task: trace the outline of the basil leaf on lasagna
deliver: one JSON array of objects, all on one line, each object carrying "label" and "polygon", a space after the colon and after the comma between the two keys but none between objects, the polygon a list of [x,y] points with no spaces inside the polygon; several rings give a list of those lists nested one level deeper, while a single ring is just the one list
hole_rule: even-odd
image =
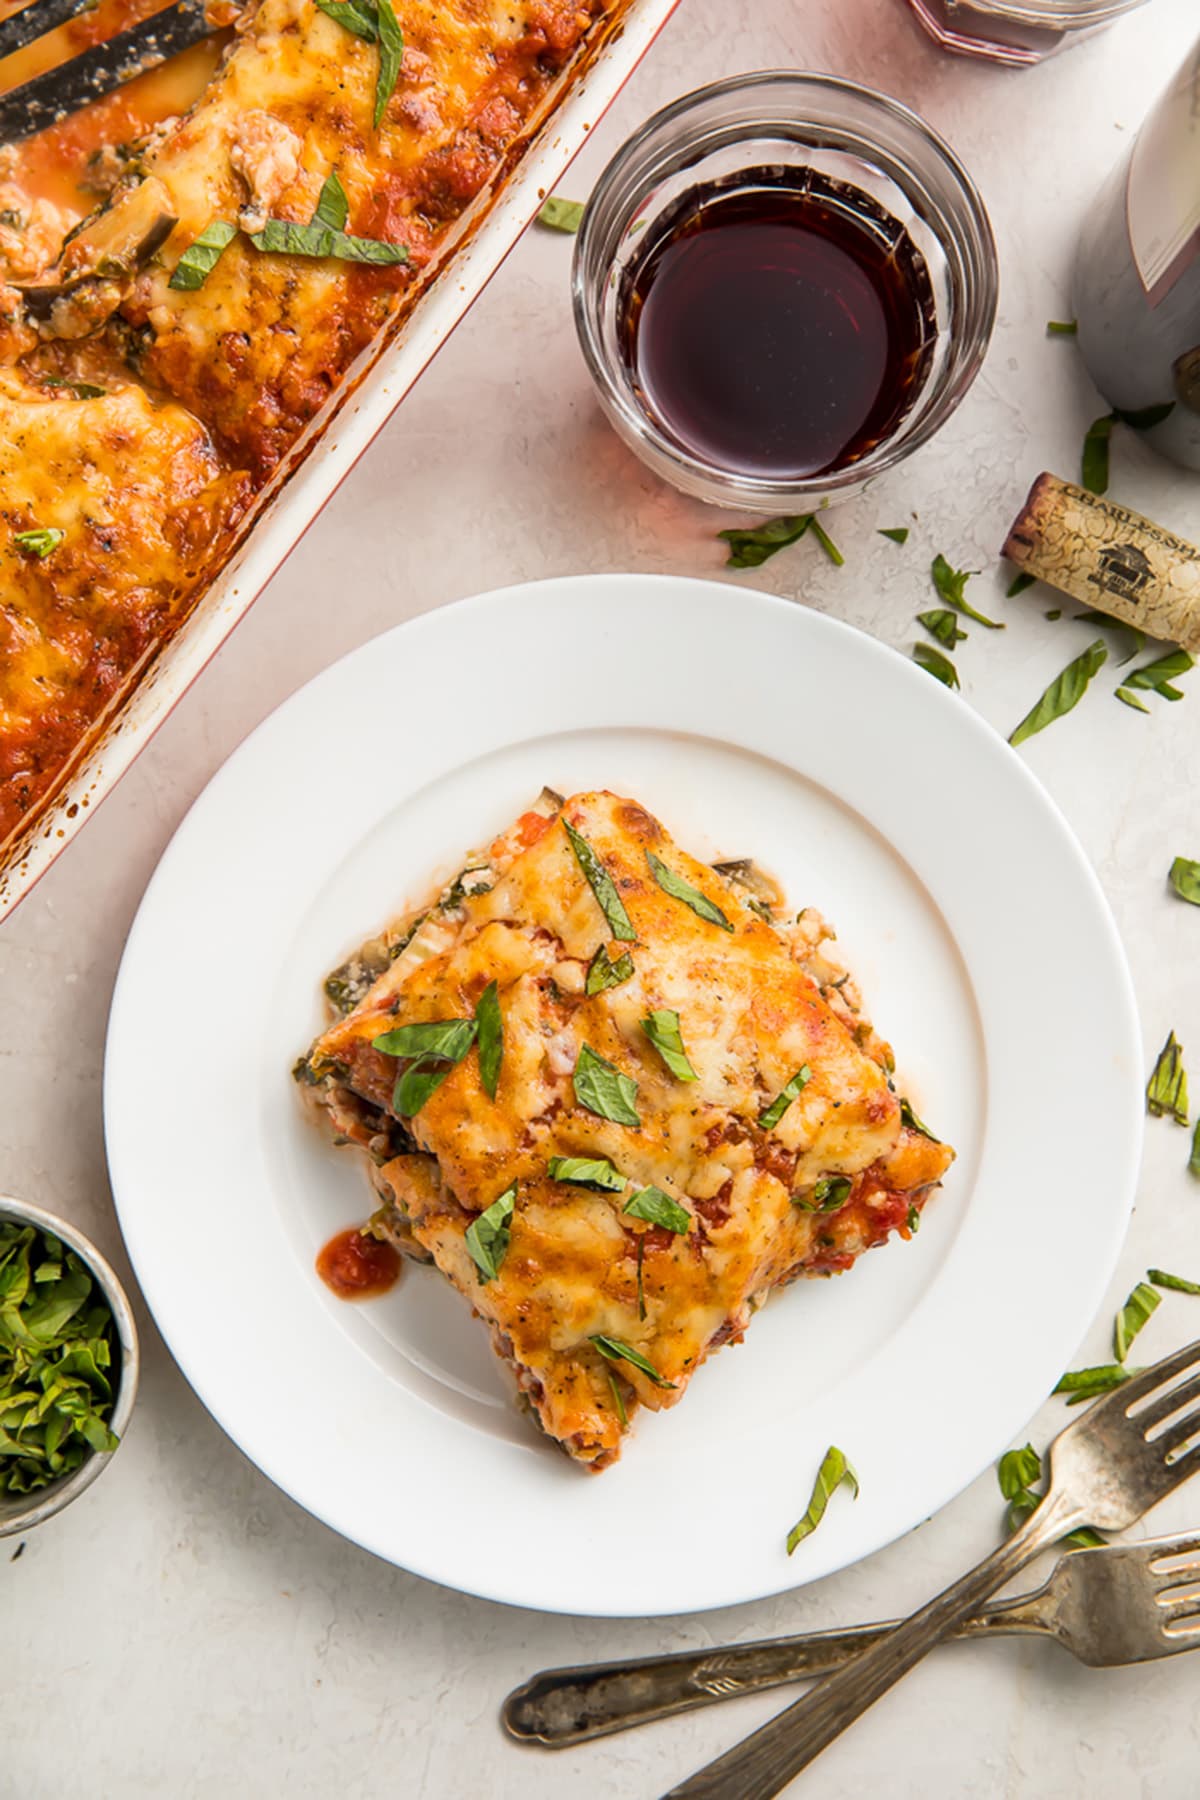
[{"label": "basil leaf on lasagna", "polygon": [[637,1083],[584,1043],[580,1049],[573,1076],[574,1095],[578,1104],[595,1115],[623,1125],[640,1127],[641,1121],[636,1109]]},{"label": "basil leaf on lasagna", "polygon": [[585,989],[587,997],[594,997],[600,993],[616,987],[631,979],[635,972],[635,967],[629,952],[623,952],[615,960],[610,960],[605,948],[602,944],[597,950],[588,968]]},{"label": "basil leaf on lasagna", "polygon": [[474,1220],[465,1232],[465,1245],[479,1272],[480,1285],[496,1278],[508,1252],[510,1241],[510,1222],[514,1211],[518,1185],[514,1182],[505,1192]]},{"label": "basil leaf on lasagna", "polygon": [[551,1157],[547,1166],[548,1175],[552,1180],[601,1191],[620,1192],[627,1186],[626,1179],[607,1158]]},{"label": "basil leaf on lasagna", "polygon": [[572,234],[578,231],[585,210],[584,203],[570,200],[560,196],[550,196],[543,204],[537,215],[537,224],[563,233]]},{"label": "basil leaf on lasagna", "polygon": [[856,1472],[843,1451],[832,1445],[827,1450],[816,1477],[807,1511],[788,1534],[786,1545],[788,1555],[792,1554],[799,1543],[817,1529],[824,1516],[830,1499],[840,1486],[844,1485],[851,1489],[853,1498],[858,1499],[859,1483]]},{"label": "basil leaf on lasagna", "polygon": [[811,1078],[811,1069],[806,1063],[792,1076],[777,1096],[760,1115],[758,1121],[760,1127],[766,1131],[772,1130],[779,1122]]},{"label": "basil leaf on lasagna", "polygon": [[601,1335],[592,1335],[590,1341],[601,1355],[611,1361],[625,1361],[648,1378],[657,1386],[665,1388],[674,1388],[676,1384],[663,1378],[648,1359],[634,1347],[619,1339]]},{"label": "basil leaf on lasagna", "polygon": [[476,1006],[474,1023],[477,1029],[479,1062],[482,1085],[491,1099],[495,1100],[503,1056],[503,1029],[497,982],[493,979],[485,988]]},{"label": "basil leaf on lasagna", "polygon": [[734,932],[735,927],[719,907],[683,878],[675,873],[652,852],[646,851],[647,860],[658,886],[670,896],[689,906],[698,916],[728,932]]},{"label": "basil leaf on lasagna", "polygon": [[683,1082],[691,1082],[698,1079],[684,1049],[678,1012],[668,1009],[658,1009],[641,1020],[641,1028],[660,1055],[671,1073]]},{"label": "basil leaf on lasagna", "polygon": [[628,1419],[625,1404],[615,1375],[610,1369],[607,1373],[615,1409],[619,1424],[625,1429],[628,1425]]},{"label": "basil leaf on lasagna", "polygon": [[404,49],[404,38],[392,4],[392,0],[376,0],[379,49],[379,68],[376,87],[373,124],[378,129],[399,79]]},{"label": "basil leaf on lasagna", "polygon": [[312,223],[324,225],[337,232],[343,231],[348,219],[348,199],[343,185],[336,171],[331,171],[322,187],[313,216]]},{"label": "basil leaf on lasagna", "polygon": [[259,252],[297,255],[320,259],[328,258],[372,265],[407,264],[410,254],[404,245],[350,235],[316,222],[306,224],[283,220],[268,219],[260,231],[250,234],[250,242]]},{"label": "basil leaf on lasagna", "polygon": [[849,1197],[852,1186],[851,1179],[843,1175],[821,1176],[814,1185],[808,1198],[793,1196],[794,1201],[808,1211],[833,1212],[839,1210]]},{"label": "basil leaf on lasagna", "polygon": [[564,817],[563,825],[579,865],[604,915],[613,938],[622,941],[636,941],[637,935],[612,878],[594,849],[583,836]]},{"label": "basil leaf on lasagna", "polygon": [[67,391],[75,398],[81,400],[107,396],[108,390],[104,387],[81,381],[74,381],[59,377],[46,376],[41,379],[42,387]]},{"label": "basil leaf on lasagna", "polygon": [[457,1062],[464,1058],[474,1043],[478,1027],[474,1019],[459,1018],[409,1024],[390,1030],[372,1040],[373,1048],[386,1054],[398,1057],[429,1057]]},{"label": "basil leaf on lasagna", "polygon": [[1145,1282],[1139,1282],[1130,1295],[1116,1318],[1114,1329],[1114,1354],[1118,1363],[1125,1364],[1131,1344],[1161,1303],[1161,1295]]},{"label": "basil leaf on lasagna", "polygon": [[315,0],[316,7],[352,34],[369,43],[376,44],[379,35],[377,9],[374,0]]},{"label": "basil leaf on lasagna", "polygon": [[225,250],[238,234],[238,225],[220,219],[213,219],[182,254],[167,284],[173,290],[194,291],[202,286]]},{"label": "basil leaf on lasagna", "polygon": [[445,1081],[458,1064],[451,1061],[419,1060],[411,1064],[398,1078],[393,1091],[392,1107],[397,1116],[403,1118],[414,1118],[431,1096]]},{"label": "basil leaf on lasagna", "polygon": [[624,1213],[680,1235],[687,1234],[691,1224],[691,1214],[675,1200],[654,1186],[648,1186],[632,1196],[623,1209]]},{"label": "basil leaf on lasagna", "polygon": [[36,527],[13,535],[12,541],[25,553],[40,560],[44,560],[65,540],[65,533],[61,528],[49,527]]},{"label": "basil leaf on lasagna", "polygon": [[908,1099],[901,1096],[900,1103],[900,1111],[902,1124],[934,1143],[941,1142],[915,1113]]}]

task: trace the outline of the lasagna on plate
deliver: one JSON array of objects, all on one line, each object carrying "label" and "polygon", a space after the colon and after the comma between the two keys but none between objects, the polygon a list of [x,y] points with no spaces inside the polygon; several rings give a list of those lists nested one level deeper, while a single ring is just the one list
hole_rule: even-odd
[{"label": "lasagna on plate", "polygon": [[775,884],[748,861],[708,866],[688,855],[638,802],[599,791],[562,799],[548,791],[427,907],[387,927],[325,983],[335,1017],[295,1069],[302,1090],[339,1141],[364,1151],[380,1201],[367,1230],[442,1272],[486,1325],[532,1416],[575,1460],[596,1471],[613,1463],[638,1411],[675,1405],[708,1354],[741,1337],[770,1290],[799,1278],[838,1275],[894,1232],[911,1237],[928,1196],[953,1159],[897,1090],[891,1051],[866,1020],[854,982],[829,954],[830,928],[813,908],[787,919]]}]

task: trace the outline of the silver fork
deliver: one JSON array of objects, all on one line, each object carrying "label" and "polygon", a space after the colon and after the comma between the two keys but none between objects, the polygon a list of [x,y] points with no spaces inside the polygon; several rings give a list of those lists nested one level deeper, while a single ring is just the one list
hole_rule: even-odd
[{"label": "silver fork", "polygon": [[1041,1550],[1081,1524],[1109,1531],[1124,1531],[1200,1467],[1200,1393],[1200,1342],[1195,1342],[1103,1397],[1053,1441],[1049,1451],[1050,1479],[1046,1497],[1013,1536],[975,1568],[877,1642],[862,1650],[850,1665],[824,1679],[775,1719],[670,1791],[667,1800],[771,1800],[827,1746]]},{"label": "silver fork", "polygon": [[[892,1621],[700,1651],[543,1671],[509,1694],[501,1710],[502,1722],[513,1738],[550,1747],[564,1747],[729,1699],[834,1672],[896,1628]],[[1200,1647],[1200,1532],[1186,1535],[1080,1550],[1061,1558],[1046,1582],[1033,1592],[990,1605],[955,1628],[957,1639],[1021,1634],[1049,1636],[1090,1667],[1109,1667],[1139,1662]]]}]

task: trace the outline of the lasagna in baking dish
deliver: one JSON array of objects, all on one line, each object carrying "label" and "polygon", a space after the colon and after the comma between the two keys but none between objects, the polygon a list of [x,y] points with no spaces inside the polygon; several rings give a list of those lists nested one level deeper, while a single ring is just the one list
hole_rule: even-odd
[{"label": "lasagna in baking dish", "polygon": [[770,1290],[804,1276],[833,1276],[894,1233],[911,1236],[927,1197],[953,1159],[897,1090],[891,1051],[865,1018],[854,982],[829,956],[830,929],[812,908],[787,919],[774,885],[749,862],[706,866],[685,852],[638,802],[598,791],[563,800],[548,792],[423,911],[395,922],[327,980],[326,993],[336,1016],[295,1069],[303,1091],[339,1140],[365,1151],[380,1201],[369,1228],[418,1261],[433,1262],[481,1318],[543,1431],[594,1471],[614,1461],[637,1410],[675,1405],[707,1355],[740,1337]]},{"label": "lasagna in baking dish", "polygon": [[[361,352],[404,312],[455,243],[471,205],[497,182],[562,89],[565,73],[590,40],[617,24],[629,0],[210,0],[217,36],[36,137],[0,151],[0,847],[53,789],[225,560],[272,476],[282,478],[300,437]],[[154,11],[156,0],[100,0],[0,69],[11,84]]]}]

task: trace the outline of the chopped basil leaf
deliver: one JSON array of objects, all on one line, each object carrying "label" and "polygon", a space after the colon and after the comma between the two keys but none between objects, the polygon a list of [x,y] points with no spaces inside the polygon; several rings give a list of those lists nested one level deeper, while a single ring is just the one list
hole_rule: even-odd
[{"label": "chopped basil leaf", "polygon": [[692,1215],[682,1206],[655,1186],[648,1186],[632,1196],[623,1209],[624,1213],[681,1235],[689,1232]]},{"label": "chopped basil leaf", "polygon": [[1072,1395],[1069,1405],[1078,1404],[1120,1386],[1141,1371],[1131,1369],[1121,1364],[1110,1364],[1065,1372],[1052,1391],[1057,1394],[1063,1393]]},{"label": "chopped basil leaf", "polygon": [[586,839],[563,818],[563,825],[578,863],[602,911],[614,939],[621,941],[636,941],[637,935],[614,882],[600,858]]},{"label": "chopped basil leaf", "polygon": [[726,566],[741,569],[758,567],[779,551],[796,542],[805,535],[813,521],[813,514],[805,514],[775,518],[764,525],[755,528],[723,530],[716,535],[731,547]]},{"label": "chopped basil leaf", "polygon": [[1192,1295],[1200,1295],[1200,1283],[1193,1282],[1158,1269],[1151,1269],[1147,1271],[1149,1281],[1159,1287]]},{"label": "chopped basil leaf", "polygon": [[637,1083],[584,1043],[580,1049],[573,1076],[574,1095],[578,1104],[595,1115],[623,1125],[640,1127],[641,1122],[635,1107]]},{"label": "chopped basil leaf", "polygon": [[1128,706],[1146,714],[1150,714],[1150,708],[1126,688],[1121,686],[1114,690],[1116,698]]},{"label": "chopped basil leaf", "polygon": [[807,1511],[789,1533],[786,1542],[787,1554],[791,1555],[799,1543],[816,1529],[823,1519],[829,1500],[840,1485],[847,1485],[856,1500],[859,1493],[859,1482],[856,1472],[842,1451],[831,1445],[826,1452],[816,1478]]},{"label": "chopped basil leaf", "polygon": [[765,1131],[772,1130],[780,1121],[790,1106],[799,1096],[803,1089],[811,1078],[811,1069],[806,1063],[792,1076],[776,1097],[759,1116],[758,1121],[759,1127]]},{"label": "chopped basil leaf", "polygon": [[20,549],[39,560],[44,560],[64,541],[66,533],[61,529],[52,527],[39,527],[13,534],[12,540]]},{"label": "chopped basil leaf", "polygon": [[915,1113],[908,1099],[901,1096],[900,1103],[900,1111],[902,1124],[915,1131],[935,1143],[942,1143]]},{"label": "chopped basil leaf", "polygon": [[585,209],[585,204],[558,196],[550,196],[543,204],[537,215],[537,223],[553,230],[568,234],[576,233],[581,225]]},{"label": "chopped basil leaf", "polygon": [[628,1419],[625,1404],[614,1373],[610,1369],[607,1374],[619,1423],[623,1429],[628,1427]]},{"label": "chopped basil leaf", "polygon": [[953,662],[939,651],[924,643],[917,643],[913,648],[912,657],[920,666],[950,689],[958,689],[960,685],[957,671]]},{"label": "chopped basil leaf", "polygon": [[1196,1178],[1200,1178],[1200,1117],[1198,1117],[1194,1131],[1188,1165],[1188,1172]]},{"label": "chopped basil leaf", "polygon": [[663,1378],[645,1356],[634,1347],[617,1338],[600,1335],[591,1335],[590,1341],[601,1355],[611,1361],[626,1361],[659,1387],[673,1389],[677,1384]]},{"label": "chopped basil leaf", "polygon": [[1109,483],[1109,447],[1115,416],[1111,413],[1094,421],[1085,435],[1081,459],[1081,478],[1083,487],[1089,491],[1098,494],[1106,494]]},{"label": "chopped basil leaf", "polygon": [[393,1091],[392,1109],[400,1118],[412,1118],[416,1115],[457,1066],[455,1062],[418,1060],[412,1063],[398,1078]]},{"label": "chopped basil leaf", "polygon": [[1021,1448],[1009,1451],[1002,1456],[997,1467],[997,1477],[1001,1493],[1006,1500],[1014,1500],[1023,1489],[1029,1488],[1042,1477],[1042,1459],[1030,1443]]},{"label": "chopped basil leaf", "polygon": [[250,241],[257,251],[305,256],[320,259],[329,258],[373,265],[406,264],[410,254],[404,245],[349,235],[318,223],[305,224],[282,220],[268,219],[260,232],[250,234]]},{"label": "chopped basil leaf", "polygon": [[974,608],[965,598],[966,584],[977,571],[956,570],[950,565],[945,557],[939,553],[931,564],[931,573],[934,585],[939,595],[948,606],[990,629],[1006,629],[1003,622],[993,621]]},{"label": "chopped basil leaf", "polygon": [[629,952],[624,952],[614,960],[610,960],[605,948],[602,944],[597,950],[588,968],[585,990],[587,997],[594,997],[600,993],[618,986],[631,979],[636,970]]},{"label": "chopped basil leaf", "polygon": [[1150,1114],[1157,1117],[1171,1115],[1180,1126],[1187,1126],[1189,1109],[1187,1081],[1182,1048],[1172,1030],[1158,1057],[1146,1089],[1147,1108]]},{"label": "chopped basil leaf", "polygon": [[673,1075],[681,1081],[690,1082],[698,1079],[684,1049],[678,1012],[668,1009],[658,1009],[641,1020],[641,1027]]},{"label": "chopped basil leaf", "polygon": [[907,1228],[913,1236],[919,1231],[921,1219],[920,1211],[914,1203],[910,1203],[907,1216]]},{"label": "chopped basil leaf", "polygon": [[331,171],[321,189],[311,223],[324,225],[337,232],[343,231],[348,220],[348,201],[344,187],[336,171]]},{"label": "chopped basil leaf", "polygon": [[832,563],[838,567],[844,566],[845,557],[822,526],[817,517],[812,515],[810,528]]},{"label": "chopped basil leaf", "polygon": [[968,635],[958,623],[958,616],[952,609],[940,608],[926,611],[918,614],[917,619],[937,640],[952,649],[961,641],[965,641]]},{"label": "chopped basil leaf", "polygon": [[1124,681],[1124,688],[1154,691],[1171,702],[1183,698],[1182,691],[1172,685],[1173,678],[1183,675],[1194,667],[1194,660],[1186,650],[1174,649],[1130,674]]},{"label": "chopped basil leaf", "polygon": [[379,33],[377,11],[375,0],[315,0],[318,8],[346,30],[364,41],[374,44],[378,41]]},{"label": "chopped basil leaf", "polygon": [[376,0],[378,24],[380,58],[376,89],[373,124],[378,129],[397,84],[401,69],[404,47],[404,38],[392,4],[392,0]]},{"label": "chopped basil leaf", "polygon": [[644,1288],[644,1258],[645,1242],[644,1235],[639,1235],[637,1247],[636,1259],[637,1299],[639,1321],[644,1321],[646,1317],[646,1310]]},{"label": "chopped basil leaf", "polygon": [[839,1210],[849,1197],[852,1185],[850,1178],[840,1175],[820,1177],[814,1185],[809,1196],[792,1194],[792,1203],[807,1211],[833,1212]]},{"label": "chopped basil leaf", "polygon": [[74,398],[81,400],[107,396],[107,388],[84,382],[78,382],[52,376],[42,377],[42,387],[62,389],[70,392]]},{"label": "chopped basil leaf", "polygon": [[1049,320],[1047,324],[1047,335],[1075,336],[1078,330],[1077,321],[1073,320],[1067,321]]},{"label": "chopped basil leaf", "polygon": [[1130,1295],[1116,1318],[1114,1329],[1114,1354],[1118,1363],[1125,1364],[1130,1346],[1161,1302],[1161,1296],[1145,1282],[1139,1282]]},{"label": "chopped basil leaf", "polygon": [[465,1245],[479,1272],[480,1285],[496,1278],[508,1252],[510,1241],[509,1224],[513,1215],[517,1193],[517,1185],[515,1181],[503,1194],[475,1219],[465,1234]]},{"label": "chopped basil leaf", "polygon": [[1073,709],[1083,696],[1095,675],[1107,659],[1108,652],[1103,640],[1097,639],[1065,668],[1045,690],[1039,700],[1011,734],[1008,742],[1015,747],[1041,731]]},{"label": "chopped basil leaf", "polygon": [[654,853],[646,851],[647,860],[657,883],[664,892],[687,905],[701,918],[731,933],[736,929],[721,909],[701,892],[664,864]]},{"label": "chopped basil leaf", "polygon": [[1022,569],[1015,575],[1006,592],[1006,598],[1014,598],[1032,586],[1036,584],[1037,577]]},{"label": "chopped basil leaf", "polygon": [[1175,857],[1169,872],[1170,882],[1175,891],[1182,899],[1196,905],[1200,905],[1200,863],[1180,857]]},{"label": "chopped basil leaf", "polygon": [[1094,609],[1088,609],[1073,615],[1075,622],[1086,622],[1095,624],[1126,639],[1129,647],[1117,666],[1122,666],[1145,648],[1146,634],[1139,628]]},{"label": "chopped basil leaf", "polygon": [[503,1057],[503,1025],[496,980],[492,980],[484,989],[476,1006],[474,1021],[477,1029],[479,1064],[482,1085],[491,1099],[495,1100]]},{"label": "chopped basil leaf", "polygon": [[182,254],[168,282],[170,289],[189,291],[200,289],[225,250],[238,234],[238,225],[219,219],[213,219]]},{"label": "chopped basil leaf", "polygon": [[879,528],[877,534],[882,535],[899,545],[905,545],[909,536],[909,528],[904,527],[900,528]]},{"label": "chopped basil leaf", "polygon": [[552,1180],[601,1191],[620,1192],[627,1186],[626,1179],[607,1158],[551,1157],[548,1163],[548,1174]]},{"label": "chopped basil leaf", "polygon": [[372,1048],[388,1055],[407,1058],[429,1057],[457,1062],[466,1056],[475,1040],[477,1029],[476,1020],[459,1018],[409,1024],[388,1031],[372,1040]]}]

